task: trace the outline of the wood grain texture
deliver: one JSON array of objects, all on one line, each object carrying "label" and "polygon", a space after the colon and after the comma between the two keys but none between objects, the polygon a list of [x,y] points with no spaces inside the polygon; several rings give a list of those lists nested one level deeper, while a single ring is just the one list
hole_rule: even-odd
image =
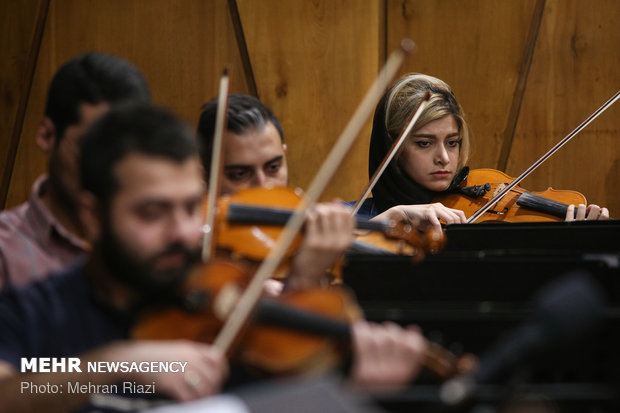
[{"label": "wood grain texture", "polygon": [[494,167],[497,160],[518,76],[529,27],[535,4],[534,0],[514,0],[497,2],[492,0],[436,1],[388,0],[388,45],[394,45],[404,36],[411,37],[418,46],[418,54],[406,64],[401,73],[418,72],[435,76],[447,82],[452,88],[463,107],[473,133],[470,167]]},{"label": "wood grain texture", "polygon": [[29,0],[21,2],[0,2],[0,54],[2,63],[0,69],[0,210],[4,207],[8,191],[27,103],[27,98],[31,85],[48,6],[49,0]]},{"label": "wood grain texture", "polygon": [[[246,40],[249,59],[256,81],[257,94],[283,120],[293,186],[306,187],[378,72],[385,55],[404,37],[411,37],[418,44],[418,53],[406,62],[402,73],[413,71],[431,74],[448,81],[463,105],[473,131],[472,167],[495,167],[512,104],[536,0],[372,0],[294,0],[286,2],[275,0],[237,0],[240,19]],[[42,0],[24,0],[0,5],[3,38],[0,44],[3,64],[0,74],[0,121],[4,130],[0,139],[0,174],[7,163],[11,120],[15,120],[16,101],[28,101],[6,202],[7,207],[27,199],[33,180],[46,169],[46,160],[34,144],[34,132],[43,112],[45,97],[51,76],[64,61],[83,51],[98,50],[123,56],[140,67],[151,86],[155,102],[171,107],[195,125],[201,104],[216,95],[219,76],[224,63],[233,63],[231,91],[249,92],[226,0],[51,0],[30,93],[23,96],[23,72],[25,56],[32,48],[33,10]],[[614,0],[594,0],[586,4],[576,0],[546,0],[542,21],[508,159],[507,173],[516,175],[584,119],[620,87],[620,33],[615,22],[620,21],[620,3]],[[616,217],[620,212],[620,195],[615,189],[620,183],[620,147],[617,143],[620,108],[617,104],[523,183],[532,189],[569,188],[583,191],[590,201],[609,206]],[[353,199],[367,182],[367,156],[370,121],[323,198]]]},{"label": "wood grain texture", "polygon": [[530,70],[534,52],[539,33],[545,6],[547,0],[537,0],[528,30],[527,39],[522,55],[521,64],[519,71],[518,79],[516,83],[511,105],[503,135],[502,144],[496,166],[497,170],[505,171],[513,142],[516,126],[520,112],[526,85]]},{"label": "wood grain texture", "polygon": [[248,92],[251,96],[257,97],[258,95],[255,78],[249,55],[247,48],[247,43],[245,37],[244,29],[242,25],[237,4],[237,0],[228,0],[229,12],[233,29],[235,34],[235,38],[244,75],[247,86]]},{"label": "wood grain texture", "polygon": [[14,205],[23,201],[28,196],[33,180],[46,169],[46,160],[38,151],[33,138],[37,122],[42,117],[47,87],[55,70],[65,61],[79,53],[90,51],[98,51],[115,54],[128,59],[142,70],[149,84],[156,103],[169,107],[195,125],[203,103],[216,95],[220,75],[225,63],[232,63],[231,91],[247,93],[247,87],[241,66],[226,0],[178,0],[174,1],[164,0],[135,1],[113,0],[102,2],[91,0],[52,0],[32,89],[29,100],[7,204]]},{"label": "wood grain texture", "polygon": [[[548,0],[529,78],[507,172],[513,175],[517,174],[569,133],[620,88],[620,47],[620,31],[617,26],[620,16],[620,4],[612,0],[597,0],[590,2]],[[573,189],[582,192],[590,202],[609,207],[612,215],[616,217],[620,214],[620,194],[616,190],[620,185],[620,105],[616,103],[522,183],[524,187],[534,190],[543,190],[550,186],[559,189]]]},{"label": "wood grain texture", "polygon": [[[303,188],[307,186],[378,73],[378,52],[379,2],[341,1],[298,1],[284,2],[276,0],[263,1],[237,0],[257,84],[259,98],[270,107],[282,122],[288,149],[288,158],[291,184]],[[322,198],[327,200],[337,196],[347,200],[356,197],[367,181],[367,151],[371,125],[370,120]]]}]

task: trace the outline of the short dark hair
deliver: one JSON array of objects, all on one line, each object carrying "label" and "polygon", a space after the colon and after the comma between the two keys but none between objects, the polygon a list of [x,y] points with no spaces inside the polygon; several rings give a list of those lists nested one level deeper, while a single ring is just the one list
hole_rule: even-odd
[{"label": "short dark hair", "polygon": [[[260,100],[252,96],[241,94],[229,94],[228,99],[227,122],[227,131],[240,135],[251,130],[261,130],[269,121],[273,124],[277,130],[282,141],[284,136],[282,127],[279,120],[268,107],[263,104]],[[200,141],[200,155],[206,173],[208,174],[211,162],[213,141],[215,130],[215,126],[218,100],[216,97],[203,105],[201,114],[198,125],[198,137]]]},{"label": "short dark hair", "polygon": [[114,171],[115,166],[129,154],[135,153],[166,158],[180,163],[199,153],[194,131],[190,126],[167,110],[147,105],[122,105],[113,109],[96,122],[83,137],[81,149],[81,176],[83,189],[94,194],[103,205],[107,206],[118,187]]},{"label": "short dark hair", "polygon": [[85,103],[96,104],[105,102],[114,104],[126,102],[133,102],[146,103],[150,101],[150,93],[146,82],[138,68],[124,59],[112,55],[96,52],[92,52],[77,56],[62,65],[53,78],[48,91],[45,113],[52,121],[55,127],[57,139],[56,144],[62,137],[67,127],[80,121],[80,104]]}]

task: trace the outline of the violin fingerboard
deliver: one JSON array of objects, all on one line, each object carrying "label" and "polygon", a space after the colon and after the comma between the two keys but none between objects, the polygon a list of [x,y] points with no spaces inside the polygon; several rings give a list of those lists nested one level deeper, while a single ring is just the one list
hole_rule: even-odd
[{"label": "violin fingerboard", "polygon": [[557,201],[556,201],[537,195],[533,194],[530,192],[526,192],[521,195],[517,201],[517,205],[536,211],[546,213],[561,218],[565,218],[568,205]]}]

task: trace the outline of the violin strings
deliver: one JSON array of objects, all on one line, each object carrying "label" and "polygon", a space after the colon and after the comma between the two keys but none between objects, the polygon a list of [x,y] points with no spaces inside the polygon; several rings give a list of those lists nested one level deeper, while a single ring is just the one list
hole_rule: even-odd
[{"label": "violin strings", "polygon": [[620,90],[614,94],[614,95],[564,138],[560,141],[544,155],[537,160],[520,175],[516,178],[504,189],[490,200],[481,208],[472,215],[467,221],[467,223],[471,223],[475,221],[507,194],[513,187],[517,185],[526,177],[564,145],[570,141],[575,136],[589,124],[618,100],[620,97]]}]

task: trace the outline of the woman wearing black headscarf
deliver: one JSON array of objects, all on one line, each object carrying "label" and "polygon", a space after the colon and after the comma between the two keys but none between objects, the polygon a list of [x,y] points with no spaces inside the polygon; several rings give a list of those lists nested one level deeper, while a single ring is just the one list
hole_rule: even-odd
[{"label": "woman wearing black headscarf", "polygon": [[463,211],[448,208],[438,203],[431,203],[434,198],[455,186],[466,177],[467,169],[464,165],[468,159],[469,149],[469,131],[461,108],[447,84],[436,78],[420,74],[409,74],[400,79],[383,97],[375,110],[369,157],[369,175],[372,176],[410,118],[413,108],[417,107],[427,91],[431,92],[427,107],[416,122],[416,130],[412,132],[403,145],[397,158],[390,163],[373,189],[373,198],[366,200],[359,213],[366,216],[410,222],[418,228],[431,227],[440,228],[439,218],[448,223],[466,222]]},{"label": "woman wearing black headscarf", "polygon": [[[379,167],[394,141],[405,127],[413,111],[420,103],[427,91],[431,93],[428,103],[415,125],[416,129],[408,136],[395,160],[390,163],[373,189],[373,198],[366,200],[358,214],[367,216],[408,222],[421,229],[427,227],[440,228],[439,218],[447,223],[462,223],[466,221],[463,211],[448,208],[439,203],[431,203],[434,198],[449,193],[466,179],[469,168],[465,165],[468,159],[470,146],[469,129],[462,109],[449,86],[441,80],[431,76],[420,74],[408,74],[403,77],[387,92],[377,106],[374,117],[369,156],[369,177]],[[609,211],[596,205],[568,206],[566,221],[578,220],[609,219]]]}]

